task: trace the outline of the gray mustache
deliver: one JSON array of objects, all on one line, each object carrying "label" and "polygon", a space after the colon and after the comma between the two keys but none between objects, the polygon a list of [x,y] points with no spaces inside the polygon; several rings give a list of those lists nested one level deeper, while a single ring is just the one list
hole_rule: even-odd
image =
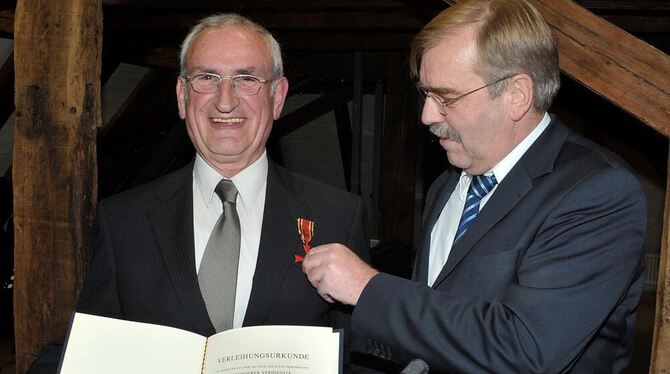
[{"label": "gray mustache", "polygon": [[429,131],[433,134],[439,138],[443,139],[447,139],[456,142],[460,142],[461,140],[460,136],[448,126],[438,123],[434,123],[429,126]]}]

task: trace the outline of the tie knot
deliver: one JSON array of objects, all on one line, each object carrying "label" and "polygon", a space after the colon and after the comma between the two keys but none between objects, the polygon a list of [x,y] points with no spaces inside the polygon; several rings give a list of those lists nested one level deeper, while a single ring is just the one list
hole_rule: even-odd
[{"label": "tie knot", "polygon": [[222,179],[218,184],[215,189],[215,193],[218,195],[222,202],[229,202],[235,205],[238,191],[232,181],[227,179]]},{"label": "tie knot", "polygon": [[497,184],[497,180],[493,174],[489,176],[483,175],[475,175],[472,180],[471,187],[471,191],[480,198],[481,198],[490,192]]}]

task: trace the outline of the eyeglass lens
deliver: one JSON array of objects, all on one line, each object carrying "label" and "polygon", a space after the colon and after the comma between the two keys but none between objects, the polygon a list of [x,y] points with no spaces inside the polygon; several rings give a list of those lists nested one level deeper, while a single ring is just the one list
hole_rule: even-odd
[{"label": "eyeglass lens", "polygon": [[257,94],[260,90],[262,82],[259,78],[247,75],[239,75],[231,77],[222,77],[212,74],[197,74],[191,78],[191,84],[194,90],[199,93],[213,93],[218,90],[223,79],[227,79],[231,80],[234,92],[238,95],[245,96],[249,96]]}]

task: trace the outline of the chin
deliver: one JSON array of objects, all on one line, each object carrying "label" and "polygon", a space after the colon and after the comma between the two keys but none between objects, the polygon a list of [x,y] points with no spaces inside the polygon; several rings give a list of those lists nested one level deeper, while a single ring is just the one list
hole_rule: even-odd
[{"label": "chin", "polygon": [[464,170],[465,170],[471,165],[461,160],[455,157],[451,157],[447,152],[447,157],[450,164],[455,167]]}]

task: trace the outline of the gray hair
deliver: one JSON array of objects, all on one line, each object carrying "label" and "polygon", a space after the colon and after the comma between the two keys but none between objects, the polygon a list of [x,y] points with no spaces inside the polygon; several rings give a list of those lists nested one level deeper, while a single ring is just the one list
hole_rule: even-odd
[{"label": "gray hair", "polygon": [[209,28],[218,28],[226,26],[243,26],[259,33],[266,41],[272,57],[272,79],[274,80],[283,76],[283,64],[280,45],[268,30],[247,18],[235,13],[224,13],[209,16],[199,21],[190,31],[182,43],[179,55],[180,61],[180,74],[185,77],[187,73],[186,61],[189,50],[194,39],[203,31]]}]

